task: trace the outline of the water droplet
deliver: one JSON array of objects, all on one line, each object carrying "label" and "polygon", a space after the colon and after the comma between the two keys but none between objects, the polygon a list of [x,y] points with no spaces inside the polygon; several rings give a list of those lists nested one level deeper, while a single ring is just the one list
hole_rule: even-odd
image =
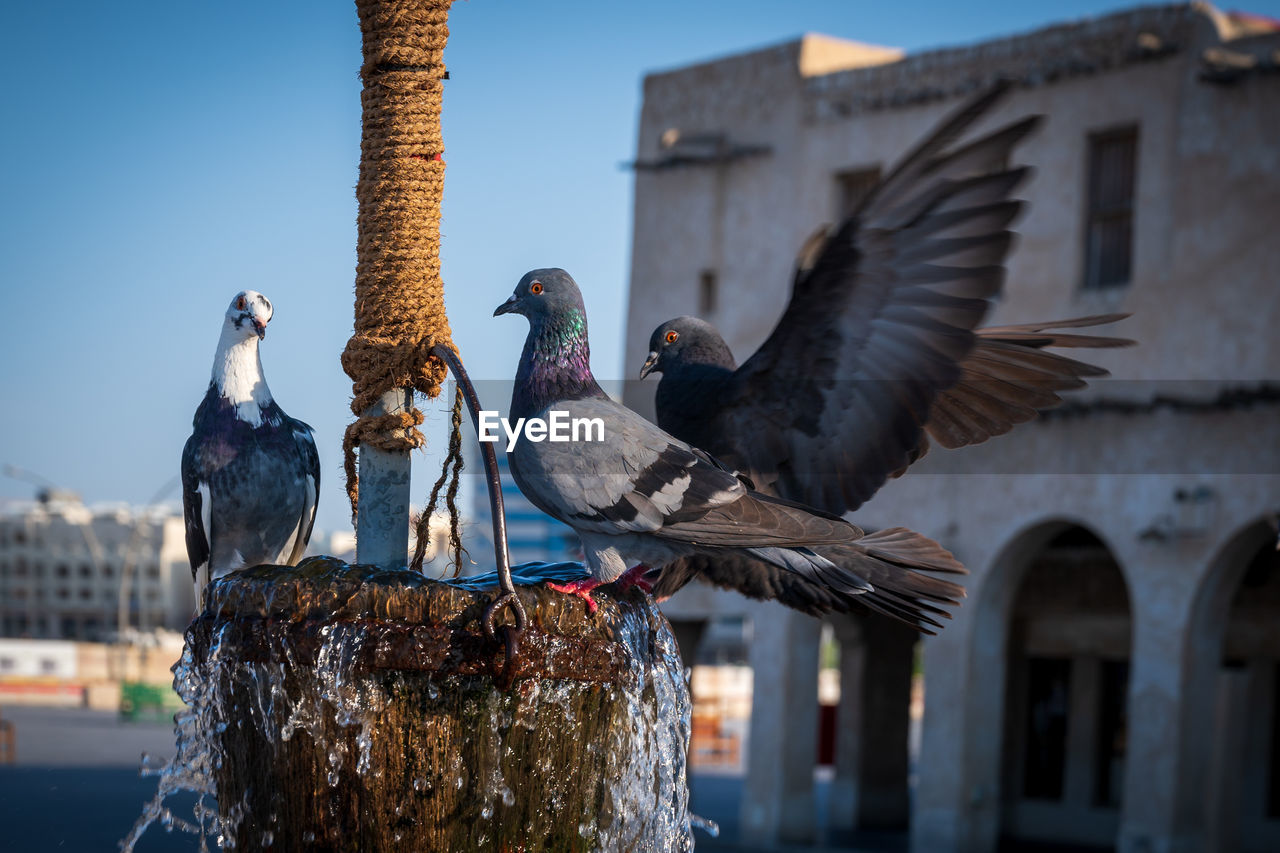
[{"label": "water droplet", "polygon": [[269,846],[274,842],[274,832],[267,830],[261,834],[261,842],[264,847]]},{"label": "water droplet", "polygon": [[502,791],[502,801],[505,806],[510,807],[515,804],[515,796],[513,791],[509,787],[504,787]]},{"label": "water droplet", "polygon": [[[422,777],[418,777],[413,780],[413,789],[418,792],[423,792],[429,789],[429,785],[426,779]],[[399,808],[397,808],[397,815],[399,812]]]},{"label": "water droplet", "polygon": [[719,825],[715,821],[690,813],[689,818],[691,828],[699,829],[706,833],[710,838],[718,838],[720,831]]},{"label": "water droplet", "polygon": [[327,775],[327,780],[330,787],[337,787],[340,777],[336,771],[330,771]]},{"label": "water droplet", "polygon": [[492,818],[494,809],[492,803],[486,802],[481,811],[481,817],[486,820]]},{"label": "water droplet", "polygon": [[307,843],[311,843],[315,841],[315,836],[314,832],[310,831],[303,832],[302,840]]}]

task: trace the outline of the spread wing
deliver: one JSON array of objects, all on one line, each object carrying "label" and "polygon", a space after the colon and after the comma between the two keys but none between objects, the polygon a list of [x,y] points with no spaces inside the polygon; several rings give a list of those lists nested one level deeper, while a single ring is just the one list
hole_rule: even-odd
[{"label": "spread wing", "polygon": [[313,530],[317,510],[320,481],[320,465],[312,429],[307,423],[290,418],[294,437],[305,472],[305,484],[306,494],[297,532],[288,561],[288,565],[295,565],[302,559]]},{"label": "spread wing", "polygon": [[1010,196],[1029,170],[1007,166],[1013,148],[1039,124],[1039,117],[1026,118],[957,148],[952,143],[1005,92],[999,85],[961,107],[884,179],[860,207],[812,252],[813,260],[797,272],[789,305],[769,339],[734,375],[716,424],[739,454],[725,460],[749,473],[762,489],[836,513],[854,509],[872,495],[886,479],[916,458],[936,399],[965,376],[961,366],[979,340],[974,333],[1002,285],[1012,235],[1008,228],[1022,205]]},{"label": "spread wing", "polygon": [[[1104,325],[1124,319],[1128,314],[1107,314],[1046,323],[981,328],[977,330],[975,346],[961,364],[961,377],[955,385],[940,392],[932,405],[926,427],[927,436],[949,449],[978,443],[1009,431],[1016,425],[1033,419],[1038,412],[1062,404],[1059,392],[1085,387],[1088,379],[1109,375],[1105,369],[1046,350],[1046,348],[1112,348],[1134,345],[1134,341],[1122,338],[1059,332],[1054,330]],[[922,438],[917,456],[922,456],[927,448],[927,439]]]}]

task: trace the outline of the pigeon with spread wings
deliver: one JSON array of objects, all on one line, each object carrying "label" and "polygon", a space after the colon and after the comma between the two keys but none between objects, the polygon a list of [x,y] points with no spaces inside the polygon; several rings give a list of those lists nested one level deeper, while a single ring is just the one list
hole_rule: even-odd
[{"label": "pigeon with spread wings", "polygon": [[[1124,315],[1106,315],[1053,323],[978,329],[1002,286],[1013,235],[1009,229],[1023,204],[1012,195],[1030,170],[1010,165],[1013,149],[1039,125],[1038,116],[1024,118],[957,146],[965,131],[1000,99],[1007,87],[1000,85],[976,97],[957,110],[883,179],[845,221],[809,242],[796,271],[789,305],[767,341],[740,367],[714,326],[693,317],[679,317],[655,329],[641,376],[661,372],[655,405],[660,426],[747,474],[760,490],[838,514],[854,510],[926,452],[930,437],[948,449],[981,442],[1060,402],[1059,392],[1078,387],[1106,371],[1046,350],[1052,347],[1111,347],[1132,342],[1058,330],[1111,323]],[[896,529],[870,534],[862,543],[884,536],[890,555],[905,544],[922,559],[882,560],[859,568],[881,595],[860,598],[861,603],[919,626],[964,595],[961,586],[917,571],[963,571]],[[782,580],[772,566],[703,561],[668,567],[656,590],[668,595],[698,574],[717,584],[741,589],[744,573],[754,573],[756,586],[767,588]],[[822,552],[848,568],[859,559]]]},{"label": "pigeon with spread wings", "polygon": [[520,490],[535,506],[574,529],[581,540],[590,576],[580,582],[552,587],[582,597],[594,611],[591,591],[600,584],[615,581],[647,583],[646,575],[682,558],[759,560],[813,589],[811,600],[818,609],[848,610],[850,598],[876,593],[866,579],[823,556],[822,548],[858,544],[864,532],[842,518],[751,489],[749,483],[700,450],[676,438],[610,398],[602,390],[591,372],[585,308],[576,282],[562,269],[537,269],[527,273],[495,314],[518,313],[528,317],[530,327],[516,375],[510,414],[517,422],[598,422],[602,429],[558,442],[543,429],[527,432],[508,452],[509,467]]}]

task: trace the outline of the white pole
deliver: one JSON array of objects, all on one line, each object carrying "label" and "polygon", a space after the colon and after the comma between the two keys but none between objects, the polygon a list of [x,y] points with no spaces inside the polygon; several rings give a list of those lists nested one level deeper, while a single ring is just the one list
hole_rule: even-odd
[{"label": "white pole", "polygon": [[[406,567],[408,561],[408,536],[411,475],[409,452],[387,452],[362,443],[359,450],[359,489],[357,507],[357,562],[386,569]],[[412,403],[412,390],[396,389],[384,395],[379,402],[365,413],[371,417],[408,411]]]}]

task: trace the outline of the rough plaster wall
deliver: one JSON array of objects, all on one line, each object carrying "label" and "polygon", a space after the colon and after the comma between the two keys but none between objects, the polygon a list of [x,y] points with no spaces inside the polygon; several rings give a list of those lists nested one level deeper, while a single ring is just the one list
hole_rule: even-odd
[{"label": "rough plaster wall", "polygon": [[[1016,578],[1005,559],[1027,531],[1057,518],[1085,523],[1109,544],[1129,583],[1134,607],[1132,715],[1143,722],[1131,742],[1122,843],[1161,851],[1195,847],[1197,828],[1177,826],[1174,818],[1186,653],[1205,638],[1188,634],[1190,613],[1226,540],[1280,505],[1280,418],[1273,407],[1208,414],[1097,415],[1025,426],[980,448],[950,453],[936,449],[905,478],[889,484],[856,518],[867,526],[908,525],[945,543],[971,568],[969,600],[942,636],[925,643],[928,686],[921,771],[913,829],[917,849],[984,849],[998,828],[999,719],[1004,674],[980,669],[1003,655],[1003,634],[976,630],[975,613]],[[1178,393],[1212,394],[1199,380],[1246,382],[1280,378],[1280,300],[1274,297],[1280,242],[1272,236],[1280,200],[1280,90],[1273,77],[1257,75],[1225,88],[1198,81],[1198,53],[1219,37],[1207,17],[1182,33],[1181,53],[1015,91],[975,132],[1039,111],[1051,119],[1016,157],[1038,170],[1022,193],[1031,204],[1020,222],[1005,295],[988,322],[1025,322],[1112,311],[1135,312],[1115,332],[1142,341],[1136,348],[1085,353],[1121,380],[1185,380]],[[741,361],[764,339],[784,307],[794,254],[814,227],[832,216],[837,172],[891,163],[959,99],[853,113],[843,118],[801,107],[803,92],[826,79],[801,81],[786,47],[648,79],[638,149],[640,160],[655,155],[658,135],[668,127],[726,131],[734,142],[772,145],[773,154],[717,167],[637,174],[635,236],[625,365],[629,377],[640,368],[653,327],[674,315],[695,312],[699,271],[714,268],[721,278],[720,310],[712,317]],[[1100,292],[1081,291],[1087,137],[1090,132],[1137,122],[1139,134],[1134,280],[1129,287]],[[1217,492],[1212,533],[1186,541],[1146,542],[1137,535],[1172,507],[1174,489],[1202,484]],[[691,613],[738,609],[726,593],[690,591],[670,604]],[[654,381],[628,386],[627,403],[650,412]],[[1231,48],[1260,54],[1280,46],[1275,35],[1234,41]],[[1150,394],[1150,389],[1103,381],[1095,386],[1111,398]]]}]

